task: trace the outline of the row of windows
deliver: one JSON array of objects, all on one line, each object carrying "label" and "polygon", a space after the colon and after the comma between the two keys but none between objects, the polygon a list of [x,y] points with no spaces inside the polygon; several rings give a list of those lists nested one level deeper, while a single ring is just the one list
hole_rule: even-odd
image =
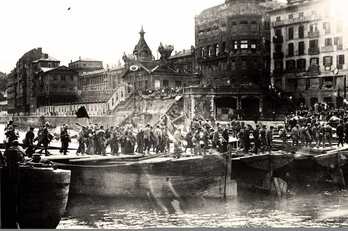
[{"label": "row of windows", "polygon": [[[315,33],[319,34],[318,23],[313,23],[309,25],[309,34],[311,34]],[[298,38],[301,39],[305,38],[305,29],[304,25],[300,25],[297,29],[298,34]],[[292,40],[296,37],[294,37],[294,32],[295,28],[293,27],[289,27],[287,30],[287,38],[288,40]],[[331,32],[331,24],[328,22],[324,22],[322,27],[325,34],[330,34]],[[336,31],[337,33],[341,33],[342,31],[342,24],[340,23],[336,25]],[[279,29],[275,29],[275,35],[280,37],[281,35],[282,37],[282,30],[278,28]]]},{"label": "row of windows", "polygon": [[52,75],[50,79],[54,81],[77,81],[77,76],[69,75]]},{"label": "row of windows", "polygon": [[[306,71],[306,64],[307,60],[305,59],[299,59],[295,60],[287,60],[286,63],[286,70],[289,71],[293,71],[297,70],[298,71]],[[333,64],[333,56],[325,56],[324,58],[323,56],[322,64],[327,70],[331,70],[331,68]],[[343,65],[345,64],[345,56],[343,55],[338,55],[336,61],[336,67],[339,69],[343,69]],[[274,62],[275,66],[275,70],[283,70],[283,62],[281,61],[276,61]],[[319,58],[311,58],[310,61],[310,66],[319,66]]]},{"label": "row of windows", "polygon": [[[205,47],[198,48],[198,56],[201,57],[208,57],[217,56],[221,53],[227,52],[226,45],[225,41],[220,44],[216,44]],[[240,50],[238,49],[244,50],[248,49],[255,50],[257,49],[257,45],[256,41],[252,40],[234,40],[236,41],[232,41],[233,46],[232,49],[235,50]]]},{"label": "row of windows", "polygon": [[[305,52],[306,46],[304,41],[300,41],[302,42],[298,42],[298,47],[297,54],[295,54],[295,48],[294,43],[289,43],[288,45],[287,52],[288,50],[287,56],[290,57],[297,55],[299,56],[304,55],[305,55]],[[343,38],[341,37],[335,37],[334,39],[330,38],[326,38],[325,41],[325,47],[332,47],[333,45],[337,46],[338,51],[343,49]],[[309,43],[309,47],[310,51],[312,51],[316,49],[319,50],[319,44],[318,40],[310,40]],[[276,44],[275,47],[275,51],[277,52],[281,52],[282,48],[283,47],[279,44]]]}]

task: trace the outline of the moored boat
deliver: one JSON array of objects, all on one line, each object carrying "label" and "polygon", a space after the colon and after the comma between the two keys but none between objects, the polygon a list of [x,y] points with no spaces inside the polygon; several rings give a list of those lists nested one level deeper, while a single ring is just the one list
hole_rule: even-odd
[{"label": "moored boat", "polygon": [[[20,228],[29,228],[33,229],[48,228],[56,228],[60,221],[65,211],[68,199],[70,179],[70,171],[57,169],[50,167],[38,167],[25,165],[19,167],[17,183],[9,182],[9,173],[7,168],[1,168],[1,177],[2,193],[1,197],[2,205],[2,226],[7,226],[12,222],[16,222]],[[9,210],[17,210],[16,214],[16,218],[10,217]]]},{"label": "moored boat", "polygon": [[72,173],[70,190],[71,194],[79,194],[95,196],[112,197],[152,197],[157,198],[180,197],[190,197],[204,194],[204,192],[208,190],[211,185],[215,185],[221,183],[226,174],[226,161],[224,157],[220,155],[209,155],[205,156],[184,157],[177,159],[170,157],[157,157],[153,158],[129,161],[124,161],[116,163],[105,162],[63,163],[56,163],[62,168],[70,170]]},{"label": "moored boat", "polygon": [[262,192],[268,194],[273,194],[282,195],[287,193],[287,183],[280,177],[282,170],[289,166],[294,159],[292,155],[282,153],[278,152],[275,152],[271,154],[249,155],[244,155],[246,156],[232,158],[232,178],[237,181],[238,188],[238,192]]}]

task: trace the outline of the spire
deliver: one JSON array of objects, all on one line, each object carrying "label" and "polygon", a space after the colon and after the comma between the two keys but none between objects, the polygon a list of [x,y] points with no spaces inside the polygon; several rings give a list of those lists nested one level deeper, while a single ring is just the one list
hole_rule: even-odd
[{"label": "spire", "polygon": [[145,36],[144,38],[145,33],[142,25],[140,32],[139,31],[140,37],[140,38],[137,45],[135,47],[133,53],[137,58],[138,60],[143,61],[152,61],[153,58],[151,49],[149,47],[145,40]]},{"label": "spire", "polygon": [[141,27],[141,29],[139,33],[142,38],[144,38],[145,33],[143,28],[143,24]]}]

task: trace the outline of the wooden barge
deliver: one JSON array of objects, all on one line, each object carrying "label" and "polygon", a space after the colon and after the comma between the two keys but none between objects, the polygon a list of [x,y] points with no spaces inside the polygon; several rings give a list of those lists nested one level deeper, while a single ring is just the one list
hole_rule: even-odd
[{"label": "wooden barge", "polygon": [[223,187],[224,178],[226,175],[226,160],[224,156],[220,155],[208,155],[206,156],[184,157],[177,159],[171,157],[159,156],[152,158],[144,158],[138,157],[125,159],[115,158],[102,157],[95,161],[81,159],[69,160],[53,160],[58,167],[72,171],[70,193],[92,196],[111,197],[144,197],[165,198],[192,197],[202,195],[212,187],[219,186]]}]

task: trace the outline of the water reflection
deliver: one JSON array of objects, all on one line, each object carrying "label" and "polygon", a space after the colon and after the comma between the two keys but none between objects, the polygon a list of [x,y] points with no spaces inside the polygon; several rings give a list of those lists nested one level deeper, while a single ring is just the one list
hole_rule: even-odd
[{"label": "water reflection", "polygon": [[214,199],[191,198],[178,200],[166,199],[159,200],[161,204],[160,207],[155,199],[128,199],[122,198],[115,199],[76,197],[71,198],[68,207],[68,212],[57,228],[133,228],[178,227],[229,227],[233,228],[240,227],[249,227],[253,228],[270,227],[278,228],[281,227],[348,227],[348,191],[341,192],[304,195],[283,199],[275,199],[267,197],[259,197],[243,196],[237,199],[229,201]]}]

